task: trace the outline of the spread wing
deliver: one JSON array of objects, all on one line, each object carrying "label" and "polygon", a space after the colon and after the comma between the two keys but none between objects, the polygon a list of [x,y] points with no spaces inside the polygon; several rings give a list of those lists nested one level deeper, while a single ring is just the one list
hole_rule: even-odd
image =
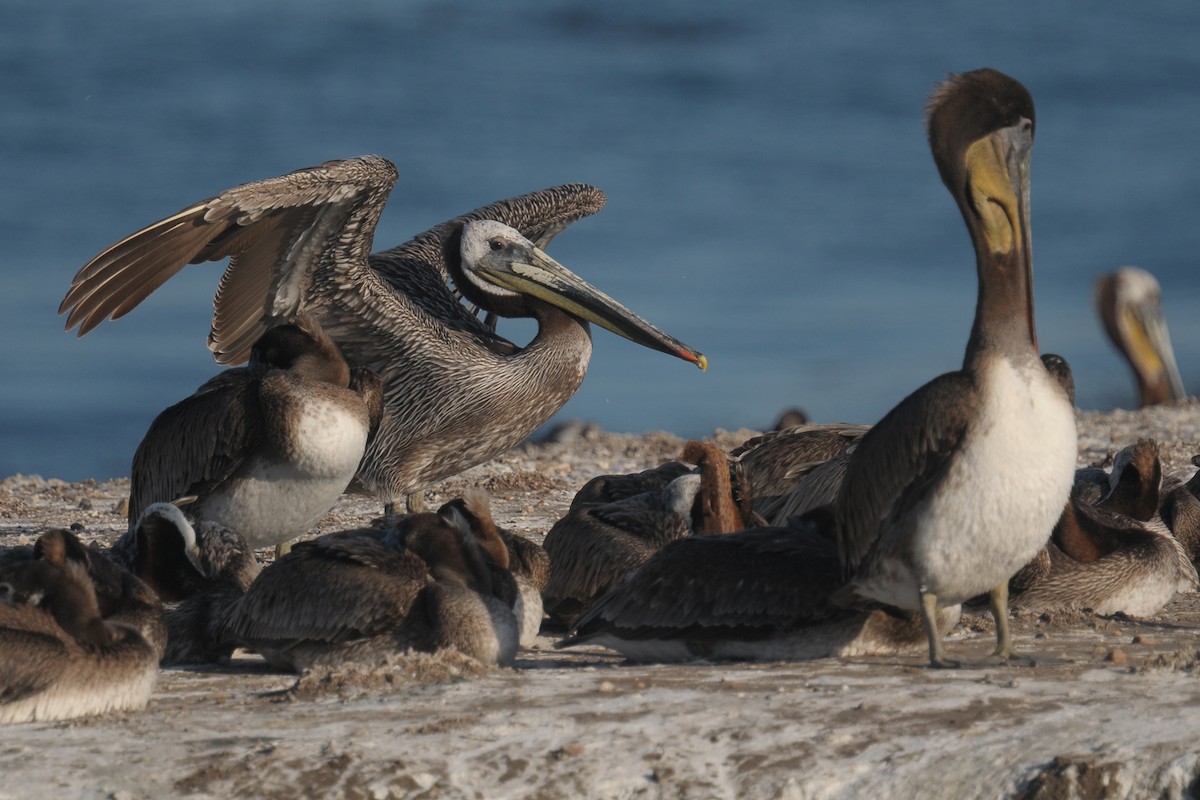
[{"label": "spread wing", "polygon": [[[217,290],[209,346],[220,364],[244,362],[254,342],[273,324],[289,321],[302,311],[313,311],[340,345],[349,340],[353,351],[364,350],[359,340],[370,340],[374,327],[391,317],[414,318],[417,328],[444,326],[469,333],[499,350],[512,348],[464,308],[447,285],[446,248],[466,219],[495,219],[515,227],[540,246],[573,221],[601,209],[605,196],[596,188],[580,184],[559,186],[493,203],[439,225],[396,248],[368,258],[379,217],[398,175],[393,163],[376,155],[329,162],[280,176],[237,186],[186,208],[115,243],[79,270],[58,311],[68,314],[66,328],[78,326],[80,337],[104,320],[122,317],[187,264],[231,259]],[[375,364],[368,349],[360,363]]]},{"label": "spread wing", "polygon": [[835,542],[809,525],[790,528],[759,528],[731,534],[692,536],[673,542],[644,564],[629,580],[597,602],[578,623],[573,644],[604,632],[614,632],[626,639],[665,638],[696,636],[766,634],[806,623],[813,623],[846,613],[828,600],[841,583]]},{"label": "spread wing", "polygon": [[977,393],[965,374],[957,372],[939,376],[904,399],[861,439],[849,462],[836,505],[838,547],[844,575],[848,578],[866,560],[886,530],[925,497],[929,488],[943,475],[948,461],[963,439],[971,411],[978,402]]},{"label": "spread wing", "polygon": [[256,447],[264,434],[258,398],[258,378],[249,368],[225,371],[199,388],[195,394],[163,411],[153,422],[135,453],[132,466],[129,523],[133,527],[147,506],[156,502],[169,502],[189,494],[207,494],[229,478],[242,462],[242,454]]},{"label": "spread wing", "polygon": [[277,177],[238,186],[190,206],[119,241],[95,257],[78,272],[58,311],[68,313],[66,328],[77,326],[81,337],[105,319],[122,317],[187,264],[232,258],[217,291],[210,345],[221,363],[236,363],[246,359],[251,346],[272,323],[289,320],[307,307],[318,270],[338,271],[347,281],[355,272],[364,272],[378,218],[397,177],[395,167],[385,158],[371,156],[330,162]]},{"label": "spread wing", "polygon": [[244,595],[228,612],[223,625],[222,639],[252,647],[282,647],[301,641],[340,643],[381,633],[402,623],[429,579],[425,564],[416,556],[380,543],[377,536],[368,533],[356,535],[338,534],[297,544],[288,555],[263,570]]}]

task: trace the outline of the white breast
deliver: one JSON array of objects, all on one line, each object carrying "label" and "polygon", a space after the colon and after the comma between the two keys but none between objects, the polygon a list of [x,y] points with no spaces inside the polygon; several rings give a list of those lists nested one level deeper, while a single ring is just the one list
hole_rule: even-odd
[{"label": "white breast", "polygon": [[321,399],[306,402],[293,417],[293,436],[278,448],[286,458],[258,457],[236,478],[206,500],[202,512],[204,518],[216,520],[241,533],[252,547],[274,546],[305,533],[335,504],[355,474],[366,444],[367,430],[364,418],[341,405]]},{"label": "white breast", "polygon": [[913,561],[919,573],[918,579],[945,604],[958,603],[1006,582],[1044,546],[1066,503],[1074,476],[1077,448],[1074,411],[1055,382],[1036,361],[1021,368],[1004,359],[995,359],[980,374],[981,407],[946,475],[919,514],[913,544]]},{"label": "white breast", "polygon": [[1006,582],[1044,546],[1065,505],[1073,481],[1077,449],[1074,412],[1063,393],[1037,361],[1020,366],[997,357],[980,374],[980,404],[958,450],[952,456],[945,475],[901,527],[908,534],[897,539],[876,569],[856,582],[860,594],[901,608],[917,610],[919,586],[938,596],[939,605],[957,604]]}]

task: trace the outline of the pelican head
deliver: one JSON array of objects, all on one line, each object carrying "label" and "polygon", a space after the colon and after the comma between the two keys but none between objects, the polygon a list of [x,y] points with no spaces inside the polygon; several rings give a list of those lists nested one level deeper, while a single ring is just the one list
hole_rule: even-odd
[{"label": "pelican head", "polygon": [[707,368],[707,359],[703,354],[662,331],[565,268],[513,228],[493,220],[466,221],[461,238],[461,289],[472,301],[503,316],[533,316],[527,297],[543,301],[573,316],[596,324],[634,342],[696,364],[703,370]]},{"label": "pelican head", "polygon": [[1151,273],[1139,268],[1126,266],[1096,279],[1094,296],[1096,307],[1109,337],[1130,363],[1138,383],[1140,406],[1178,401],[1186,396],[1161,307],[1161,290],[1158,282]]},{"label": "pelican head", "polygon": [[[927,125],[932,154],[944,183],[955,199],[972,238],[976,254],[980,288],[976,322],[968,352],[989,339],[993,345],[1008,348],[1038,347],[1033,315],[1032,263],[1030,241],[1030,162],[1035,130],[1035,116],[1032,96],[1020,82],[993,69],[986,68],[951,76],[932,93],[927,108]],[[1007,319],[1024,321],[1020,327],[1002,322]]]}]

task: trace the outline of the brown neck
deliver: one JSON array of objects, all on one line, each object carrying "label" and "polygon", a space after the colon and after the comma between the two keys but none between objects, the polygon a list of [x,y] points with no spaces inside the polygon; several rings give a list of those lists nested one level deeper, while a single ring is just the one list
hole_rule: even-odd
[{"label": "brown neck", "polygon": [[686,446],[681,458],[692,463],[697,463],[701,471],[700,488],[694,503],[692,515],[693,521],[692,528],[695,533],[728,533],[743,530],[743,521],[733,497],[728,458],[721,450],[713,445],[691,441]]},{"label": "brown neck", "polygon": [[1034,319],[1031,267],[1027,256],[1029,245],[1027,241],[1021,241],[1008,252],[998,253],[990,252],[986,241],[982,235],[972,229],[972,236],[976,239],[977,267],[979,285],[975,317],[964,360],[964,367],[974,367],[984,352],[1000,353],[1012,359],[1037,356],[1037,342]]},{"label": "brown neck", "polygon": [[1051,536],[1051,541],[1059,547],[1062,551],[1076,560],[1083,563],[1094,561],[1116,550],[1121,544],[1121,538],[1112,531],[1102,528],[1092,519],[1080,510],[1077,501],[1073,496],[1067,503],[1063,513]]}]

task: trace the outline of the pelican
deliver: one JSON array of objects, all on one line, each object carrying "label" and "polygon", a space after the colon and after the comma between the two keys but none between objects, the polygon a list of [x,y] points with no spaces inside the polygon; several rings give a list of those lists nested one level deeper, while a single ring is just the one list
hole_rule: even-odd
[{"label": "pelican", "polygon": [[1173,402],[1186,398],[1186,393],[1178,369],[1161,305],[1161,288],[1154,276],[1143,269],[1127,266],[1101,276],[1096,280],[1094,296],[1096,306],[1108,336],[1128,361],[1134,373],[1138,386],[1140,407]]},{"label": "pelican", "polygon": [[[542,248],[569,223],[600,210],[606,199],[591,185],[568,184],[493,203],[441,224],[395,248],[368,256],[377,221],[398,173],[392,163],[376,155],[337,161],[229,189],[120,240],[80,269],[59,308],[81,337],[105,319],[123,316],[186,264],[231,258],[216,295],[209,346],[220,364],[243,362],[253,342],[272,324],[289,321],[304,310],[314,314],[351,363],[378,372],[385,385],[385,418],[362,463],[356,488],[375,492],[390,510],[398,499],[507,450],[524,439],[573,395],[584,377],[591,352],[590,321],[635,342],[707,368],[704,355],[659,330],[547,257]],[[539,330],[531,342],[520,348],[471,315],[446,282],[471,302],[493,315],[536,318]]]},{"label": "pelican", "polygon": [[[744,480],[739,480],[741,496],[734,490],[734,477],[727,455],[714,445],[688,441],[680,459],[697,464],[699,474],[685,473],[661,489],[602,503],[574,502],[566,515],[554,524],[543,543],[550,560],[550,577],[543,591],[544,608],[554,622],[569,625],[600,597],[618,585],[668,543],[694,533],[726,534],[743,528],[752,511]],[[641,480],[650,488],[659,483],[664,473],[648,470],[623,482],[602,483],[598,489],[623,489]],[[592,492],[596,485],[589,482],[584,488]]]},{"label": "pelican", "polygon": [[951,76],[933,92],[926,110],[931,151],[942,179],[956,201],[974,245],[979,286],[974,321],[961,370],[939,376],[907,397],[862,437],[850,462],[835,505],[839,556],[846,584],[838,593],[840,602],[870,601],[921,613],[933,667],[958,666],[944,655],[937,611],[987,591],[998,634],[994,655],[1007,661],[1012,655],[1007,606],[1008,580],[1038,553],[1063,510],[1073,482],[1077,449],[1074,411],[1065,389],[1039,359],[1035,332],[1029,218],[1029,169],[1035,122],[1033,98],[1021,83],[990,68]]},{"label": "pelican", "polygon": [[1059,608],[1090,609],[1100,614],[1124,613],[1135,616],[1153,615],[1178,592],[1194,592],[1198,587],[1197,574],[1184,544],[1171,531],[1158,514],[1162,475],[1158,445],[1154,440],[1141,440],[1117,453],[1110,475],[1093,468],[1078,470],[1069,502],[1035,566],[1027,567],[1010,583],[1014,607],[1042,610]]},{"label": "pelican", "polygon": [[371,432],[377,428],[382,412],[382,391],[377,375],[359,366],[351,370],[339,351],[310,313],[301,313],[294,323],[273,326],[256,342],[250,367],[227,370],[206,382],[193,395],[163,411],[153,422],[133,458],[129,512],[130,527],[138,525],[150,504],[190,497],[192,517],[237,530],[252,547],[279,545],[305,532],[332,507],[354,477]]},{"label": "pelican", "polygon": [[86,561],[74,557],[85,550],[71,532],[56,530],[44,534],[36,544],[37,558],[9,562],[0,573],[0,723],[66,719],[120,710],[136,710],[145,707],[157,679],[159,651],[133,627],[103,619]]},{"label": "pelican", "polygon": [[448,513],[452,508],[466,521],[478,545],[492,564],[508,570],[514,578],[517,591],[512,611],[519,624],[519,645],[531,648],[539,632],[544,615],[542,592],[547,584],[551,567],[549,557],[544,548],[531,540],[513,532],[502,529],[494,522],[486,493],[477,489],[470,489],[463,496],[445,504],[440,511]]},{"label": "pelican", "polygon": [[511,574],[491,561],[459,511],[445,505],[439,512],[404,515],[389,530],[361,529],[331,534],[300,543],[263,571],[225,616],[221,640],[258,651],[274,666],[297,671],[351,661],[374,663],[406,650],[433,651],[450,646],[485,663],[511,664],[518,646],[519,624],[512,610],[517,590]]},{"label": "pelican", "polygon": [[219,628],[226,610],[243,595],[260,570],[252,549],[240,534],[212,521],[192,519],[175,503],[153,503],[146,507],[135,524],[108,551],[112,559],[124,565],[155,591],[162,602],[171,604],[165,612],[166,641],[161,661],[164,665],[206,663],[228,660],[233,648],[220,640]]},{"label": "pelican", "polygon": [[[908,653],[920,649],[926,639],[918,616],[881,609],[861,610],[840,607],[831,599],[840,582],[836,542],[824,528],[824,517],[793,518],[787,526],[758,528],[720,535],[694,535],[670,542],[623,583],[593,604],[556,648],[592,644],[610,647],[635,662],[675,662],[701,658],[715,660],[786,660]],[[957,606],[939,610],[941,625],[956,625],[961,609]]]}]

